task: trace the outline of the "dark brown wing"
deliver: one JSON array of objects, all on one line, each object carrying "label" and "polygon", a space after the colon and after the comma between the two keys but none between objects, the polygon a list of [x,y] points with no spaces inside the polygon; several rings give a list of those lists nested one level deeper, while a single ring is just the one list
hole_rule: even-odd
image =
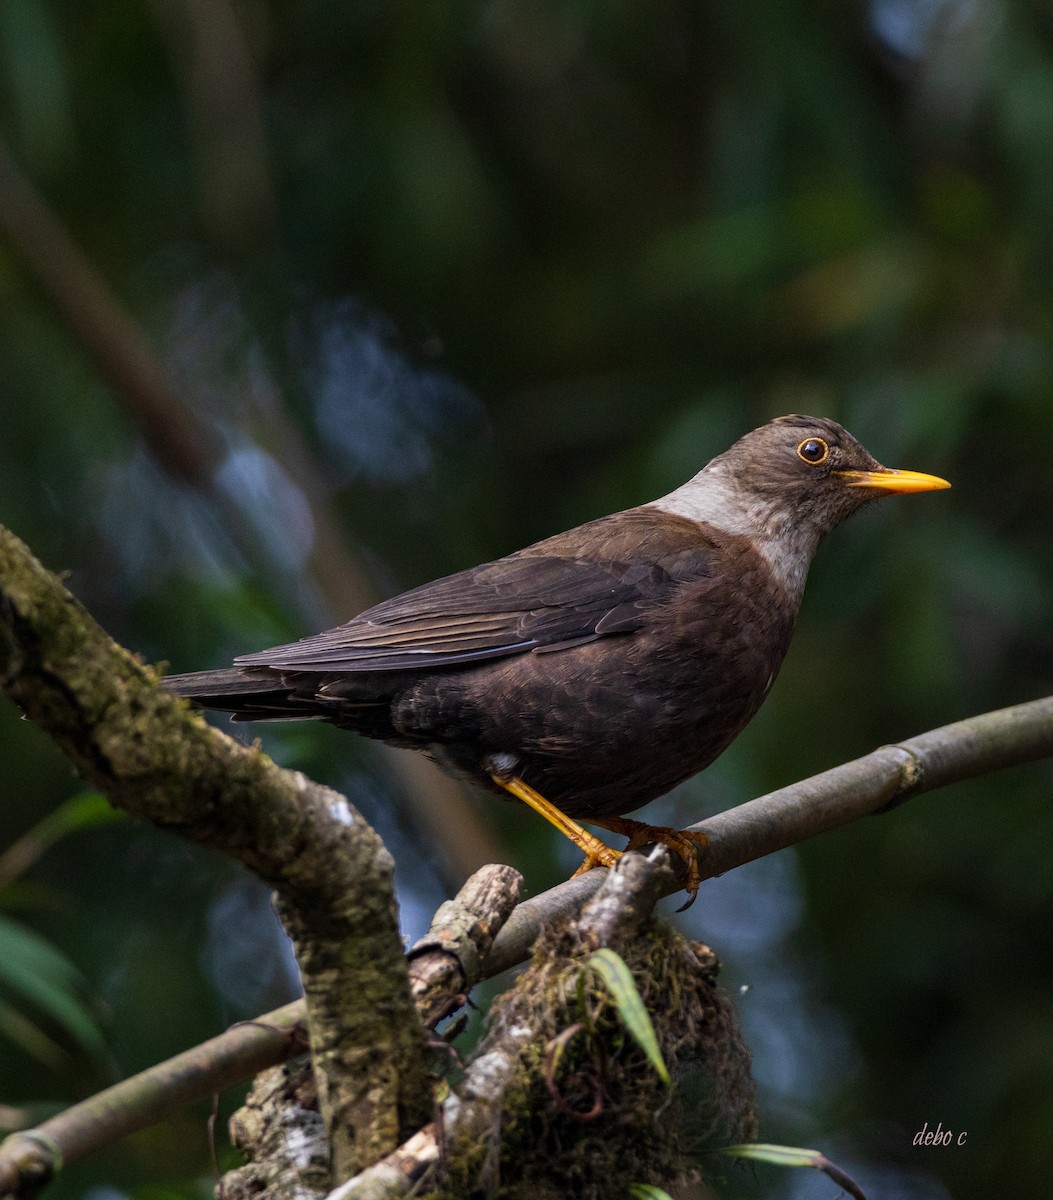
[{"label": "dark brown wing", "polygon": [[637,606],[646,592],[653,595],[656,579],[646,588],[644,577],[656,574],[652,568],[644,572],[616,564],[606,567],[571,559],[529,558],[507,559],[431,583],[366,611],[347,624],[291,644],[236,658],[238,667],[256,666],[282,670],[334,672],[364,672],[413,669],[459,664],[589,640],[608,632],[637,628]]},{"label": "dark brown wing", "polygon": [[[457,665],[533,651],[553,651],[640,627],[644,610],[660,601],[679,578],[711,572],[715,549],[695,525],[649,514],[632,522],[631,540],[625,527],[626,513],[581,528],[589,532],[587,557],[569,555],[566,534],[497,561],[421,586],[369,609],[346,624],[297,642],[236,658],[236,666],[323,673],[397,671]],[[620,560],[605,560],[605,550],[620,552]]]}]

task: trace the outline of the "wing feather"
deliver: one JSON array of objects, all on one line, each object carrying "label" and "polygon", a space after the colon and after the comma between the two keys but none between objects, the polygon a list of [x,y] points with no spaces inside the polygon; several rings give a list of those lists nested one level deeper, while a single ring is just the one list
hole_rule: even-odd
[{"label": "wing feather", "polygon": [[[508,557],[418,587],[366,610],[345,624],[297,642],[238,657],[237,667],[322,673],[396,671],[448,666],[536,651],[553,651],[638,629],[648,608],[659,602],[684,578],[712,571],[714,547],[694,523],[682,522],[665,541],[655,537],[649,554],[641,526],[663,519],[637,510],[633,515],[634,546],[626,546],[626,530],[609,518],[581,528],[593,537],[588,557],[574,555],[565,534]],[[603,548],[618,536],[617,557],[604,555]]]}]

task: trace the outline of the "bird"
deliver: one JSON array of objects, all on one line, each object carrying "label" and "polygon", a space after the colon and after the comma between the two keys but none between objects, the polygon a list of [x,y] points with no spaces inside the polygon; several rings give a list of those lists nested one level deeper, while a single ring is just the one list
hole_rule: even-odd
[{"label": "bird", "polygon": [[883,467],[842,425],[830,419],[795,414],[777,418],[747,433],[682,485],[660,499],[593,520],[508,555],[409,590],[363,611],[346,623],[296,642],[238,656],[230,668],[168,676],[164,685],[196,707],[229,712],[235,722],[315,718],[389,744],[421,750],[450,774],[506,798],[515,797],[543,815],[585,853],[581,870],[613,865],[622,854],[582,827],[582,821],[628,837],[628,849],[661,841],[684,860],[689,904],[697,889],[703,836],[625,817],[707,767],[743,730],[770,691],[789,647],[812,559],[823,537],[853,513],[880,497],[951,487],[939,476]]}]

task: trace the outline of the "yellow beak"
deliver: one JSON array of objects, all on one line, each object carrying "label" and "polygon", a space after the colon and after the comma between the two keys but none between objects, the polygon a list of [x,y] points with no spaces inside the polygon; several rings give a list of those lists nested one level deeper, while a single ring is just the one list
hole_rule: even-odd
[{"label": "yellow beak", "polygon": [[912,471],[884,468],[874,471],[848,471],[836,472],[845,479],[848,486],[869,488],[883,493],[894,494],[903,494],[950,488],[952,484],[941,478],[933,475]]}]

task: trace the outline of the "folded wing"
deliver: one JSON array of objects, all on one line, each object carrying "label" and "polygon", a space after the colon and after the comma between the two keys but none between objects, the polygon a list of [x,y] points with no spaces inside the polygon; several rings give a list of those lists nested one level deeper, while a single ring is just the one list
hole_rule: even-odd
[{"label": "folded wing", "polygon": [[236,658],[237,667],[320,673],[398,671],[450,666],[533,651],[551,651],[640,627],[643,609],[673,581],[656,565],[601,563],[572,558],[531,554],[503,559],[416,588],[363,612],[348,623],[297,642]]}]

